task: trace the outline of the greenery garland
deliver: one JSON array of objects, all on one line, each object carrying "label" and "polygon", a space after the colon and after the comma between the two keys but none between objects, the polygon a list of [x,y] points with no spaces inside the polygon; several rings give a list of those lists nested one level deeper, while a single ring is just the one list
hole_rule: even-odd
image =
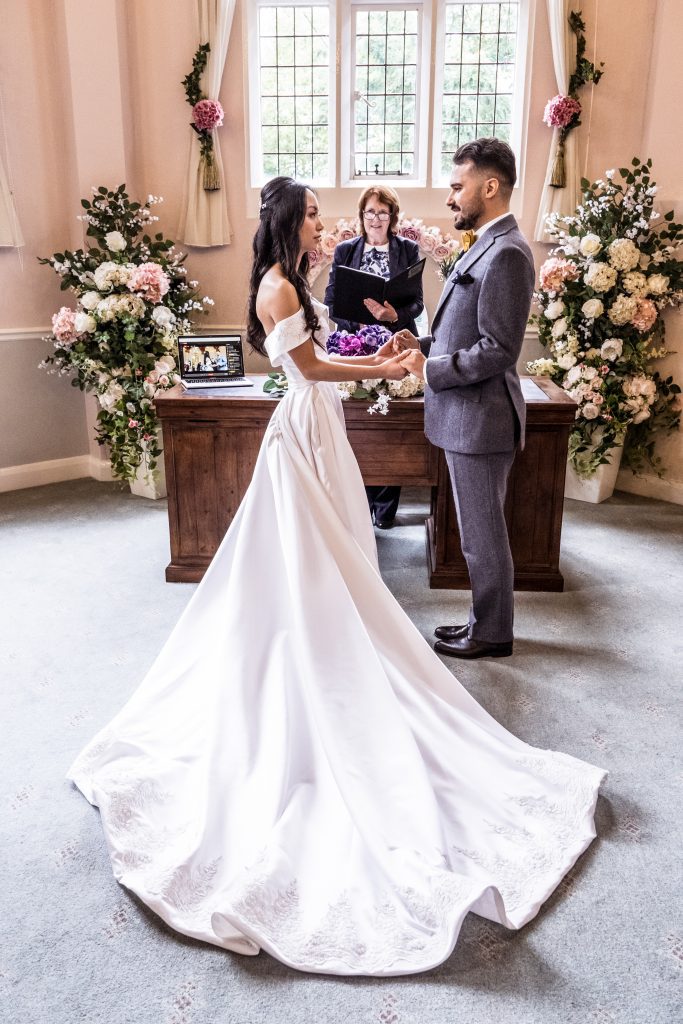
[{"label": "greenery garland", "polygon": [[193,121],[189,124],[199,137],[200,143],[201,162],[203,167],[203,186],[206,191],[215,191],[221,188],[220,177],[214,155],[213,130],[223,125],[224,111],[219,101],[207,98],[201,90],[200,79],[207,66],[211,45],[207,42],[199,46],[193,58],[192,70],[182,81],[188,103],[193,107]]}]

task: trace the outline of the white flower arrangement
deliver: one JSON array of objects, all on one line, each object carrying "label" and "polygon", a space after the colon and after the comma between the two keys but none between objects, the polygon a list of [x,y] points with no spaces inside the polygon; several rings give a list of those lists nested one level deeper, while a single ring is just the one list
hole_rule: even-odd
[{"label": "white flower arrangement", "polygon": [[191,316],[213,303],[207,297],[197,302],[196,282],[187,283],[183,255],[158,232],[154,238],[138,235],[158,219],[149,208],[162,199],[150,195],[146,204],[131,203],[123,185],[113,192],[104,187],[94,188],[92,201],[81,199],[88,235],[97,243],[83,250],[61,252],[39,261],[50,266],[62,277],[62,290],[70,289],[76,297],[76,308],[64,306],[53,317],[53,334],[48,338],[55,350],[41,365],[53,373],[74,374],[73,385],[95,394],[99,402],[96,439],[109,447],[113,475],[123,480],[133,480],[142,463],[147,473],[153,471],[160,452],[157,440],[157,421],[153,401],[156,394],[176,384],[174,351],[178,334],[192,332]]},{"label": "white flower arrangement", "polygon": [[540,270],[540,286],[536,294],[538,311],[532,318],[549,355],[528,364],[529,372],[552,377],[577,403],[576,422],[569,443],[570,460],[579,474],[590,477],[605,461],[611,448],[624,442],[624,459],[635,473],[649,464],[660,474],[662,465],[655,452],[655,434],[679,429],[678,396],[681,390],[672,377],[662,378],[651,364],[665,355],[663,310],[683,303],[683,265],[677,257],[683,238],[683,226],[674,222],[673,212],[665,213],[658,228],[653,224],[661,218],[654,205],[657,188],[651,177],[652,160],[633,159],[631,168],[620,168],[621,183],[614,182],[616,171],[607,171],[604,179],[591,183],[582,179],[582,202],[572,217],[549,217],[549,230],[557,243]]}]

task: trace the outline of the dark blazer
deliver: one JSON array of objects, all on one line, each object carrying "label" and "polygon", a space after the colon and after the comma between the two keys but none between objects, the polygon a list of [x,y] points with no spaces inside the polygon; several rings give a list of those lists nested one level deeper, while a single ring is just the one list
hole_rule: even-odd
[{"label": "dark blazer", "polygon": [[[340,243],[336,246],[324,299],[332,319],[337,325],[338,330],[345,330],[353,334],[358,328],[358,324],[339,319],[334,316],[334,304],[336,267],[341,265],[360,269],[366,239],[361,236]],[[389,240],[389,268],[391,277],[419,261],[419,248],[416,242],[397,235],[390,235]],[[398,315],[398,322],[392,325],[382,324],[394,331],[406,328],[416,334],[415,318],[422,312],[424,305],[421,287],[419,297],[413,302],[403,307],[395,307]],[[381,323],[368,312],[367,324]]]},{"label": "dark blazer", "polygon": [[449,451],[471,454],[511,451],[524,441],[525,405],[516,366],[522,345],[533,292],[535,274],[532,254],[511,213],[488,230],[458,261],[446,282],[433,319],[431,336],[419,339],[422,350],[427,357],[425,399],[425,432],[431,443]]}]

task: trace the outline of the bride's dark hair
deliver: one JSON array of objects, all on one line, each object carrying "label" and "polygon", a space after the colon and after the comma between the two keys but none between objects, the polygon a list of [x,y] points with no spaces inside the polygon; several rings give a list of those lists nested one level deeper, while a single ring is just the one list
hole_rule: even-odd
[{"label": "bride's dark hair", "polygon": [[277,177],[265,184],[261,191],[260,223],[253,240],[253,256],[248,303],[247,338],[250,345],[260,353],[264,353],[265,332],[256,314],[256,298],[259,286],[265,274],[274,264],[279,263],[284,276],[294,287],[302,307],[306,324],[315,340],[315,332],[321,325],[314,311],[306,278],[308,267],[308,258],[306,254],[299,260],[300,248],[299,233],[305,219],[307,206],[306,193],[309,187],[288,177]]}]

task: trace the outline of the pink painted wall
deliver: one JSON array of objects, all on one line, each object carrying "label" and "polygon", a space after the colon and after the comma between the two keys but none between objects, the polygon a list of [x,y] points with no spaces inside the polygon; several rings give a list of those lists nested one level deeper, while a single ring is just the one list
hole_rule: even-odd
[{"label": "pink painted wall", "polygon": [[[28,0],[11,6],[8,29],[0,38],[5,103],[18,210],[26,240],[23,271],[14,253],[0,250],[1,295],[0,330],[45,326],[62,299],[50,272],[36,264],[34,258],[78,241],[78,199],[90,184],[118,184],[123,174],[139,196],[163,195],[159,228],[175,238],[180,217],[187,163],[190,114],[180,82],[189,69],[196,42],[192,3],[187,0],[102,0],[96,6],[84,0]],[[643,0],[630,4],[625,18],[623,0],[584,0],[581,6],[589,28],[588,56],[592,57],[597,10],[597,59],[606,61],[606,74],[594,93],[591,119],[589,90],[584,91],[585,122],[580,131],[581,163],[591,177],[629,161],[634,153],[653,156],[664,195],[680,201],[681,189],[671,143],[672,125],[678,116],[675,83],[683,11],[678,0]],[[236,326],[244,322],[251,240],[255,225],[255,192],[248,187],[246,143],[246,51],[245,0],[238,1],[220,98],[227,115],[220,135],[234,243],[212,250],[190,249],[189,271],[216,303],[207,322]],[[523,231],[532,236],[551,137],[540,116],[546,99],[556,91],[550,51],[545,0],[537,0],[524,185],[514,203]],[[402,195],[405,211],[447,230],[450,226],[442,190],[405,190]],[[357,190],[335,189],[321,193],[323,215],[330,221],[353,210]],[[102,58],[86,51],[91,39],[111,39],[112,31],[117,39]],[[427,289],[428,306],[433,308],[440,288],[435,274]],[[70,414],[81,415],[80,396],[69,394]],[[546,256],[547,246],[534,245],[538,263]],[[679,473],[683,475],[683,457],[671,452]],[[42,459],[38,438],[34,459]],[[36,413],[29,400],[27,416]],[[324,277],[314,289],[321,293]]]}]

